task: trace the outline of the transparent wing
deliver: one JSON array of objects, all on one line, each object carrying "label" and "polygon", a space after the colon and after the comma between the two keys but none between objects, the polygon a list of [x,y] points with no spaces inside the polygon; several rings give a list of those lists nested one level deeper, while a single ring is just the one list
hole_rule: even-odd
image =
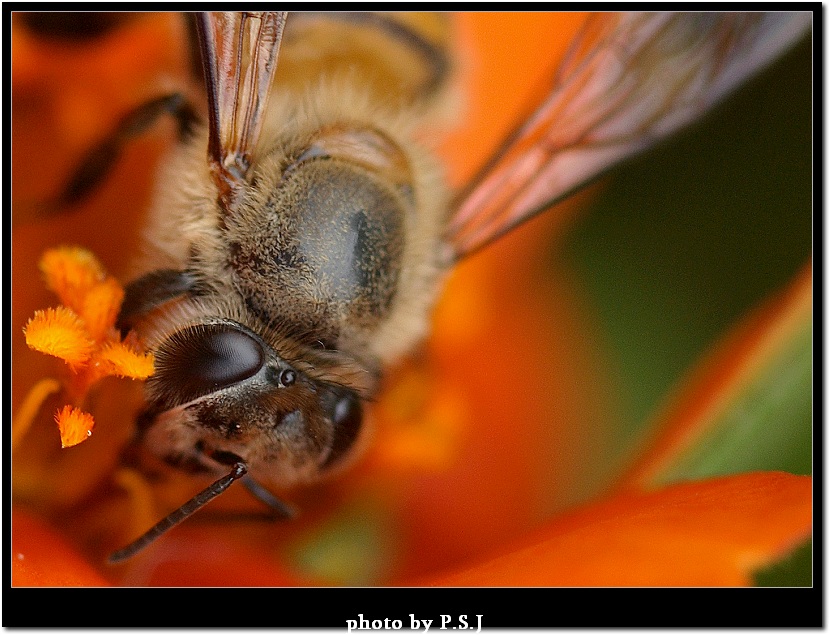
[{"label": "transparent wing", "polygon": [[552,206],[614,165],[644,149],[701,116],[730,91],[793,44],[811,25],[812,13],[636,13],[592,13],[556,73],[553,89],[528,120],[509,136],[501,148],[457,200],[446,236],[451,260],[456,260],[491,242],[538,213]]},{"label": "transparent wing", "polygon": [[220,192],[219,198],[227,214],[232,212],[236,195],[246,181],[252,153],[258,139],[275,69],[286,16],[285,12],[215,12],[199,14],[197,23],[208,95],[209,115],[209,138],[208,157],[213,175]]}]

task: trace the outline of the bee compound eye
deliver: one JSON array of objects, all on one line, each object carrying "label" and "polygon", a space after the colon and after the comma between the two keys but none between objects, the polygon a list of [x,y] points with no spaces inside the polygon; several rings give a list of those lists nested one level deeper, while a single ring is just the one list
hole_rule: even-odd
[{"label": "bee compound eye", "polygon": [[156,356],[157,369],[155,382],[168,387],[175,386],[175,403],[180,404],[240,382],[256,374],[264,364],[265,354],[259,342],[240,328],[232,324],[207,324],[192,326],[178,331],[161,346]]},{"label": "bee compound eye", "polygon": [[194,376],[207,384],[230,385],[253,375],[261,368],[264,358],[262,350],[258,343],[246,334],[240,331],[212,329],[193,339],[191,363]]},{"label": "bee compound eye", "polygon": [[330,404],[331,410],[331,418],[334,428],[334,433],[331,450],[323,466],[330,466],[338,462],[353,446],[359,434],[363,419],[362,405],[358,396],[350,391],[337,396]]},{"label": "bee compound eye", "polygon": [[354,395],[347,394],[336,401],[334,411],[333,421],[336,425],[341,426],[352,427],[358,423],[362,416],[359,400]]}]

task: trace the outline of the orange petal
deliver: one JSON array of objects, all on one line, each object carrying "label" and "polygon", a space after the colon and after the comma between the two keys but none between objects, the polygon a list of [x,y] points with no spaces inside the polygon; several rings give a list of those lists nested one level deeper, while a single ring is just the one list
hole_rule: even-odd
[{"label": "orange petal", "polygon": [[135,379],[145,379],[154,373],[154,356],[150,353],[140,353],[123,343],[111,343],[103,346],[98,355],[98,359],[101,363],[104,373]]},{"label": "orange petal", "polygon": [[719,424],[728,421],[723,415],[767,369],[791,347],[793,341],[805,332],[809,333],[812,313],[812,266],[809,262],[789,288],[737,326],[693,371],[662,412],[658,413],[657,420],[650,428],[659,431],[647,449],[619,482],[619,487],[644,487],[665,484],[683,474],[682,465],[707,438],[714,435]]},{"label": "orange petal", "polygon": [[122,564],[114,575],[118,575],[120,584],[127,586],[202,587],[248,587],[307,586],[310,582],[290,570],[276,558],[270,550],[250,546],[240,541],[229,540],[220,527],[199,527],[197,523],[185,523],[138,556]]},{"label": "orange petal", "polygon": [[809,537],[812,523],[812,478],[778,472],[757,472],[677,485],[652,493],[623,494],[560,517],[543,530],[502,555],[468,570],[431,581],[433,585],[450,586],[734,586],[751,584],[753,571],[781,558]]},{"label": "orange petal", "polygon": [[407,368],[402,371],[378,402],[376,409],[377,417],[382,424],[371,446],[369,458],[376,461],[375,469],[441,471],[451,466],[463,450],[462,440],[466,431],[467,403],[456,394],[435,385],[414,368]]},{"label": "orange petal", "polygon": [[31,348],[40,352],[58,357],[65,361],[74,369],[89,361],[94,344],[88,336],[83,322],[71,309],[61,306],[54,309],[50,308],[43,311],[36,311],[34,317],[29,320],[24,330],[27,345]]},{"label": "orange petal", "polygon": [[108,581],[77,553],[75,549],[49,527],[21,508],[14,508],[12,512],[12,587],[75,587],[88,586],[92,587],[109,586]]},{"label": "orange petal", "polygon": [[63,448],[74,446],[84,441],[91,436],[94,425],[94,420],[92,415],[74,407],[67,405],[57,413],[55,418],[60,431],[61,443]]},{"label": "orange petal", "polygon": [[40,268],[44,275],[48,287],[57,294],[63,304],[80,313],[83,307],[83,299],[88,290],[105,279],[105,272],[102,266],[95,256],[88,250],[74,246],[62,246],[45,252],[40,261]]}]

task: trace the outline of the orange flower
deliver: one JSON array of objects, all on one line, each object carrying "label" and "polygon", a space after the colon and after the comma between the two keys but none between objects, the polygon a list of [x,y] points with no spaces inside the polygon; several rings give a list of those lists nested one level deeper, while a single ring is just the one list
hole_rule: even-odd
[{"label": "orange flower", "polygon": [[[76,247],[63,247],[47,251],[41,260],[40,265],[48,287],[57,294],[64,306],[37,312],[24,328],[26,344],[34,350],[63,359],[69,365],[71,376],[67,383],[67,391],[74,403],[80,404],[94,383],[107,376],[114,375],[136,379],[145,379],[153,373],[153,354],[137,352],[130,344],[122,341],[115,328],[115,323],[124,293],[122,287],[115,279],[107,276],[98,260],[89,251]],[[74,446],[91,436],[94,423],[92,415],[72,406],[65,406],[55,416],[60,433],[62,447]],[[18,415],[15,420],[18,430],[28,428],[39,404],[35,403],[27,408],[25,417]],[[36,388],[34,393],[45,398],[49,393]],[[18,432],[15,439],[23,435]]]},{"label": "orange flower", "polygon": [[[50,454],[41,427],[33,426],[16,450],[13,472],[14,585],[259,586],[351,585],[498,586],[709,586],[754,584],[760,572],[808,544],[812,525],[809,431],[812,288],[809,234],[798,221],[809,214],[809,135],[777,131],[776,94],[790,94],[784,109],[798,131],[801,85],[789,87],[810,57],[791,57],[769,96],[757,87],[717,129],[688,133],[679,149],[632,165],[637,183],[625,178],[540,217],[457,268],[436,311],[434,330],[423,351],[387,377],[385,390],[368,410],[377,432],[363,459],[337,479],[286,495],[302,512],[292,523],[248,522],[245,515],[261,508],[237,485],[136,557],[113,568],[103,559],[206,485],[174,470],[154,470],[152,480],[118,468],[118,452],[132,429],[135,409],[109,383],[92,410],[100,422],[93,439],[69,453]],[[38,110],[41,72],[57,82],[44,88],[61,116],[40,118],[14,109],[16,195],[37,189],[25,176],[42,134],[57,139],[50,174],[60,174],[129,106],[145,100],[150,68],[180,70],[182,45],[173,16],[151,16],[104,41],[77,77],[93,74],[113,100],[92,100],[93,86],[71,84],[72,55],[48,57],[14,31],[15,101]],[[552,53],[568,46],[578,15],[481,13],[460,15],[459,34],[469,107],[464,123],[443,144],[453,183],[464,183],[549,77]],[[115,272],[125,271],[136,244],[159,140],[141,140],[105,187],[71,217],[49,218],[15,228],[14,321],[19,327],[44,300],[21,273],[47,245],[69,241],[89,245]],[[696,153],[724,132],[745,130],[747,111],[757,113],[763,132],[750,127],[746,144],[775,137],[769,153],[742,144],[696,162]],[[15,354],[12,397],[19,413],[33,410],[24,393],[45,374],[41,361]],[[60,123],[87,106],[106,112],[78,129]],[[635,211],[587,209],[588,196],[637,205]],[[290,606],[268,623],[292,619],[317,624],[336,612],[294,617]],[[103,362],[109,351],[89,332],[90,358]],[[67,270],[60,287],[84,287],[84,277]],[[118,239],[99,229],[112,219],[119,210]],[[649,210],[647,195],[664,187],[672,196],[655,201]],[[701,192],[712,195],[693,211],[683,206]],[[546,624],[568,614],[569,606],[554,606]],[[763,182],[745,185],[753,170],[763,172]],[[38,385],[38,396],[55,392],[49,382]],[[498,606],[477,611],[494,619]],[[219,514],[236,520],[210,523]],[[104,316],[109,303],[94,302]]]}]

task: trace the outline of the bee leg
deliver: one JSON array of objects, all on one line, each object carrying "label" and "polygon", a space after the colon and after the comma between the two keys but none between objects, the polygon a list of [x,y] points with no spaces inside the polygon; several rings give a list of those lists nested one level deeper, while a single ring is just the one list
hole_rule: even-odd
[{"label": "bee leg", "polygon": [[149,273],[133,281],[126,286],[124,300],[116,323],[123,336],[133,326],[137,319],[168,301],[188,293],[196,287],[196,279],[186,271],[170,269],[161,269]]},{"label": "bee leg", "polygon": [[172,93],[152,100],[139,106],[122,117],[113,131],[101,142],[88,151],[70,177],[63,190],[49,206],[49,211],[58,212],[83,200],[103,182],[112,169],[124,148],[132,139],[144,133],[165,113],[173,115],[177,121],[180,137],[185,137],[192,132],[193,127],[198,119],[195,109],[181,93]]},{"label": "bee leg", "polygon": [[296,516],[297,512],[296,509],[282,501],[260,484],[248,475],[242,478],[242,483],[249,492],[256,498],[267,506],[272,511],[274,519],[280,519],[289,520]]}]

